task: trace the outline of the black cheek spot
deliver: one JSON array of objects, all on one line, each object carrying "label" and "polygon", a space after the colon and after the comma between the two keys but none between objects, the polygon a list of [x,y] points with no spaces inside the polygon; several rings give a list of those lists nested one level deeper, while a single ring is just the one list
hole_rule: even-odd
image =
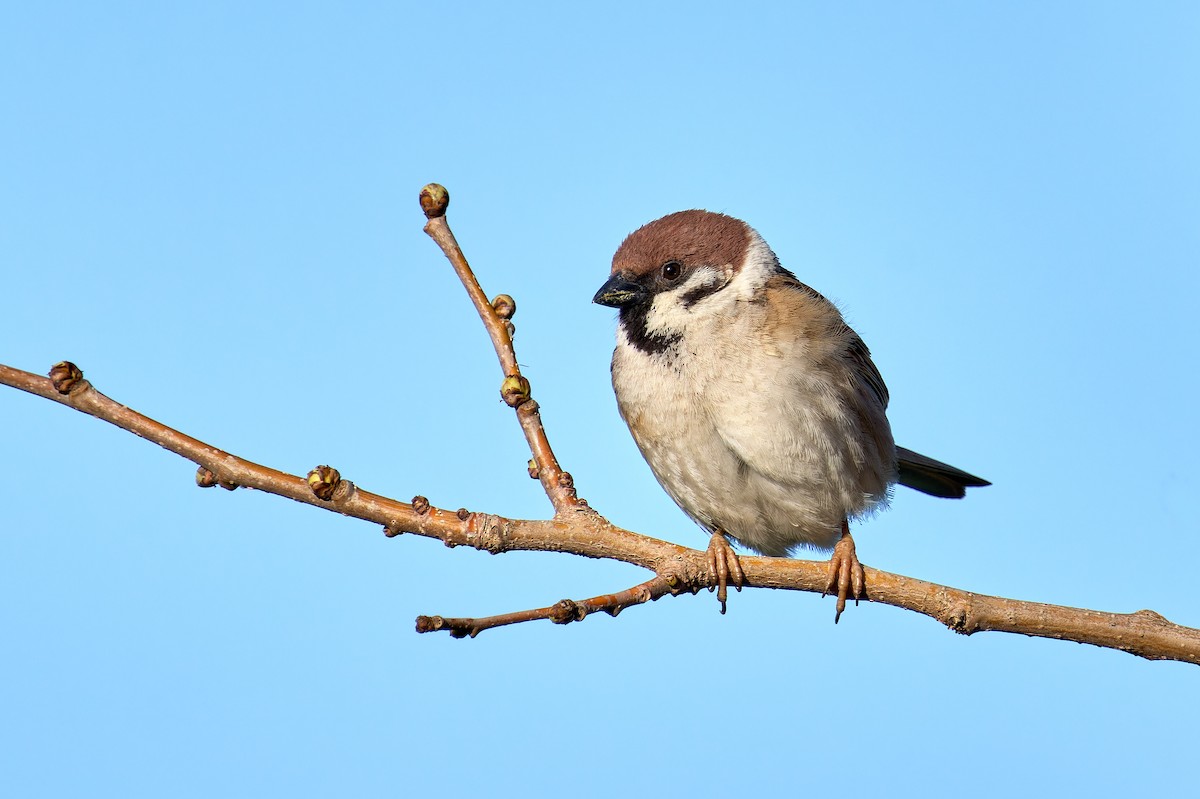
[{"label": "black cheek spot", "polygon": [[700,285],[681,295],[680,300],[684,308],[690,308],[703,299],[717,292],[723,286],[718,282],[714,281]]}]

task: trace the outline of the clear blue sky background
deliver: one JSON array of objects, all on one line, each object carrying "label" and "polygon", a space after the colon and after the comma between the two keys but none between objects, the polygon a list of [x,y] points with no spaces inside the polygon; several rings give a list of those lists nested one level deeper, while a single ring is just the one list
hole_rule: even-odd
[{"label": "clear blue sky background", "polygon": [[[296,474],[329,462],[367,490],[528,518],[549,514],[512,413],[496,397],[501,372],[463,291],[422,228],[416,193],[429,180],[451,188],[451,220],[487,291],[517,297],[518,349],[561,459],[587,499],[621,525],[698,547],[706,540],[658,488],[620,423],[607,379],[614,313],[589,304],[623,235],[678,208],[703,207],[747,218],[801,278],[837,301],[869,344],[890,387],[898,441],[988,477],[996,484],[957,504],[899,492],[891,510],[858,528],[859,555],[872,566],[981,592],[1116,611],[1149,608],[1196,627],[1197,290],[1200,247],[1200,13],[1194,3],[1110,3],[252,4],[8,4],[0,15],[0,361],[36,372],[68,357],[109,396],[217,446]],[[762,590],[735,595],[725,618],[706,593],[564,627],[531,623],[464,641],[412,632],[417,614],[484,615],[621,589],[645,577],[625,564],[521,553],[494,557],[411,536],[388,541],[376,527],[261,494],[195,489],[192,465],[133,436],[39,398],[0,389],[0,626],[0,794],[14,796],[825,795],[1185,794],[1193,785],[1200,670],[1085,646],[997,634],[957,637],[927,618],[881,606],[853,607],[835,628],[831,599]]]}]

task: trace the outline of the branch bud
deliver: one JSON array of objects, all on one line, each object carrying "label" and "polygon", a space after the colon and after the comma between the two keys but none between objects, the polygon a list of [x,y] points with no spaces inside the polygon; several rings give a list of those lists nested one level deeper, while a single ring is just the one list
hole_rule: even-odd
[{"label": "branch bud", "polygon": [[332,497],[335,490],[341,481],[340,473],[334,468],[324,464],[309,472],[307,482],[314,495],[323,501],[329,501]]},{"label": "branch bud", "polygon": [[492,307],[500,318],[505,319],[510,319],[514,316],[516,308],[515,301],[510,295],[504,294],[499,294],[492,301]]},{"label": "branch bud", "polygon": [[530,385],[528,380],[520,375],[509,375],[503,382],[501,388],[501,395],[504,402],[511,407],[515,408],[530,399]]},{"label": "branch bud", "polygon": [[422,615],[417,617],[416,622],[416,633],[426,633],[436,631],[442,629],[444,625],[444,619],[440,616],[428,616]]},{"label": "branch bud", "polygon": [[549,619],[556,624],[565,624],[576,621],[580,621],[586,616],[586,612],[574,601],[569,599],[563,599],[550,608]]},{"label": "branch bud", "polygon": [[236,483],[226,479],[223,479],[205,467],[201,466],[197,470],[195,478],[196,484],[202,488],[207,488],[218,486],[230,491],[234,490],[239,487]]},{"label": "branch bud", "polygon": [[445,215],[449,201],[449,194],[447,189],[439,184],[432,183],[425,186],[420,192],[419,199],[421,207],[427,218],[432,219]]},{"label": "branch bud", "polygon": [[68,361],[62,361],[55,364],[51,369],[48,376],[57,392],[66,396],[84,378],[81,370],[74,364]]}]

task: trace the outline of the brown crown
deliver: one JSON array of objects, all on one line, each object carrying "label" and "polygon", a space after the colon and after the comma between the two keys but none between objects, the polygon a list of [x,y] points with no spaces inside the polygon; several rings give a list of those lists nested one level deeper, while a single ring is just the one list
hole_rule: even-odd
[{"label": "brown crown", "polygon": [[730,265],[737,269],[743,260],[749,244],[751,231],[748,225],[740,220],[722,214],[699,210],[687,210],[674,213],[648,223],[629,235],[620,246],[613,258],[612,272],[641,277],[671,260],[676,260],[685,266],[704,265],[719,267]]}]

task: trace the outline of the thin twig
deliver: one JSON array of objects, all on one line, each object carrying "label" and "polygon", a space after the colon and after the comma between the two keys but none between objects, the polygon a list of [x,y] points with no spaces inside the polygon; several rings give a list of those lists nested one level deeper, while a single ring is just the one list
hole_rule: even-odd
[{"label": "thin twig", "polygon": [[[557,515],[587,509],[586,503],[577,498],[572,476],[561,468],[553,452],[542,423],[538,404],[530,395],[530,383],[521,373],[516,357],[508,321],[515,309],[515,303],[504,294],[489,302],[444,216],[449,202],[448,190],[437,184],[429,184],[420,192],[420,202],[428,220],[423,229],[439,246],[451,264],[473,303],[493,344],[505,377],[501,389],[502,399],[515,410],[533,456],[530,473],[539,479]],[[504,310],[506,317],[502,318],[497,308]]]},{"label": "thin twig", "polygon": [[279,471],[238,457],[193,438],[112,400],[93,387],[74,364],[63,362],[52,368],[50,379],[0,364],[0,383],[49,399],[100,419],[154,443],[198,465],[197,482],[201,487],[252,488],[320,507],[331,508],[389,527],[453,540],[454,536],[466,536],[469,522],[455,513],[430,509],[423,513],[413,505],[358,490],[348,481],[339,481],[332,488],[332,498],[323,500],[315,492],[311,480]]},{"label": "thin twig", "polygon": [[677,593],[678,580],[657,575],[652,579],[623,591],[582,600],[565,599],[548,607],[477,618],[446,618],[439,616],[419,616],[416,621],[416,632],[422,633],[446,630],[453,638],[475,637],[482,631],[511,624],[539,620],[549,620],[557,624],[566,624],[582,620],[592,613],[605,612],[614,618],[625,608],[655,600],[669,593]]}]

